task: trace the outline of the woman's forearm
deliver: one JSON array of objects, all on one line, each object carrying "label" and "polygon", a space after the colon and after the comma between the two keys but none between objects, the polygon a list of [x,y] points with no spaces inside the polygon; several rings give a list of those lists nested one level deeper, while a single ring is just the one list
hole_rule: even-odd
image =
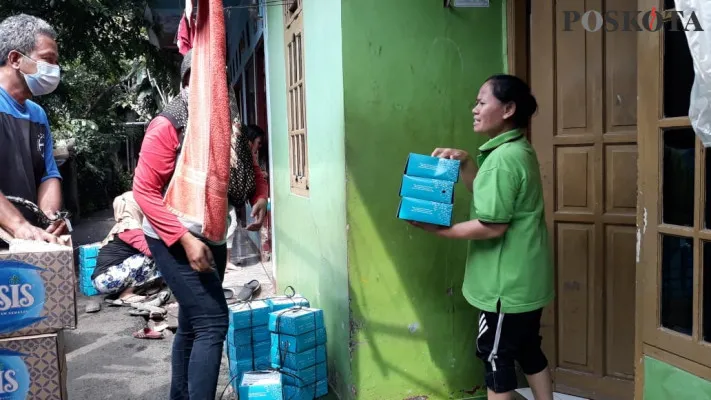
[{"label": "woman's forearm", "polygon": [[508,224],[488,224],[482,223],[479,219],[456,224],[451,227],[440,230],[436,232],[439,236],[451,239],[476,240],[483,240],[496,238],[502,236],[508,228]]}]

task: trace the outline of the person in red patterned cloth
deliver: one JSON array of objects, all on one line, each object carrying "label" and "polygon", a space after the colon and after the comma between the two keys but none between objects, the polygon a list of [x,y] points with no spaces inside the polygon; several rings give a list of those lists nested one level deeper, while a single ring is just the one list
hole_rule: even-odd
[{"label": "person in red patterned cloth", "polygon": [[[228,329],[228,309],[222,286],[227,261],[225,240],[215,244],[199,236],[199,230],[186,221],[182,221],[164,205],[164,194],[174,174],[188,115],[188,98],[191,64],[191,51],[184,58],[181,69],[182,85],[181,93],[149,124],[142,145],[133,185],[134,197],[144,215],[143,228],[149,248],[160,273],[179,303],[178,329],[174,340],[172,356],[172,380],[170,392],[170,399],[214,399],[222,356],[223,343]],[[268,185],[258,165],[252,161],[256,188],[250,199],[256,223],[261,224],[265,216]]]}]

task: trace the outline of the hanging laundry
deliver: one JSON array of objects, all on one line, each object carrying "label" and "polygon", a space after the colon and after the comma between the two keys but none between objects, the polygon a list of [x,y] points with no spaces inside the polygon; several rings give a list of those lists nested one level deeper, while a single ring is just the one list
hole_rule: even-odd
[{"label": "hanging laundry", "polygon": [[167,190],[165,200],[167,208],[182,219],[203,227],[201,235],[210,241],[218,242],[224,240],[226,230],[227,194],[229,175],[231,129],[226,68],[226,44],[223,5],[221,0],[198,0],[197,5],[197,18],[194,25],[195,33],[193,44],[189,99],[189,115],[183,149],[178,159],[174,176]]}]

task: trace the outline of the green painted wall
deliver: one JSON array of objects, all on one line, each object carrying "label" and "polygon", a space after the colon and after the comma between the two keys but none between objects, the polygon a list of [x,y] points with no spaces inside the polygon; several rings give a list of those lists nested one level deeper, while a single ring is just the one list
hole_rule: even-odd
[{"label": "green painted wall", "polygon": [[[464,399],[482,393],[483,367],[475,358],[475,342],[477,311],[464,300],[461,291],[467,243],[442,240],[414,229],[395,217],[404,162],[409,152],[429,153],[436,147],[461,147],[474,154],[485,139],[472,132],[472,110],[479,87],[487,76],[505,70],[502,1],[492,1],[489,8],[445,9],[441,0],[342,0],[343,59],[345,118],[349,279],[352,327],[351,348],[354,391],[359,399]],[[455,220],[467,220],[470,197],[463,185],[457,185]]]},{"label": "green painted wall", "polygon": [[647,356],[644,357],[644,400],[695,399],[711,399],[711,382],[663,362]]},{"label": "green painted wall", "polygon": [[298,197],[290,193],[289,180],[286,105],[286,85],[282,7],[267,6],[266,50],[268,66],[270,114],[270,142],[272,146],[273,178],[274,241],[276,257],[278,288],[282,290],[288,285],[292,285],[316,306],[325,310],[328,338],[329,376],[338,391],[345,392],[350,386],[348,298],[346,239],[344,132],[340,1],[306,0],[304,7],[304,17],[306,100],[310,178],[310,198]]}]

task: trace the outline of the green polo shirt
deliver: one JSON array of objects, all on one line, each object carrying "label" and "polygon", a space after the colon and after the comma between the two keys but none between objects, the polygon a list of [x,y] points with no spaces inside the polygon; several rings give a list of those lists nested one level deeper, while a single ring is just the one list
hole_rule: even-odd
[{"label": "green polo shirt", "polygon": [[477,219],[485,223],[504,223],[510,225],[504,235],[494,239],[470,241],[467,263],[463,287],[463,294],[469,303],[481,310],[497,313],[497,302],[501,304],[500,313],[522,313],[542,308],[554,298],[553,264],[549,244],[549,237],[545,219],[543,193],[539,165],[535,152],[520,130],[512,130],[491,139],[479,148],[481,154],[476,158],[479,169],[473,184],[473,199],[471,205],[471,220]]}]

